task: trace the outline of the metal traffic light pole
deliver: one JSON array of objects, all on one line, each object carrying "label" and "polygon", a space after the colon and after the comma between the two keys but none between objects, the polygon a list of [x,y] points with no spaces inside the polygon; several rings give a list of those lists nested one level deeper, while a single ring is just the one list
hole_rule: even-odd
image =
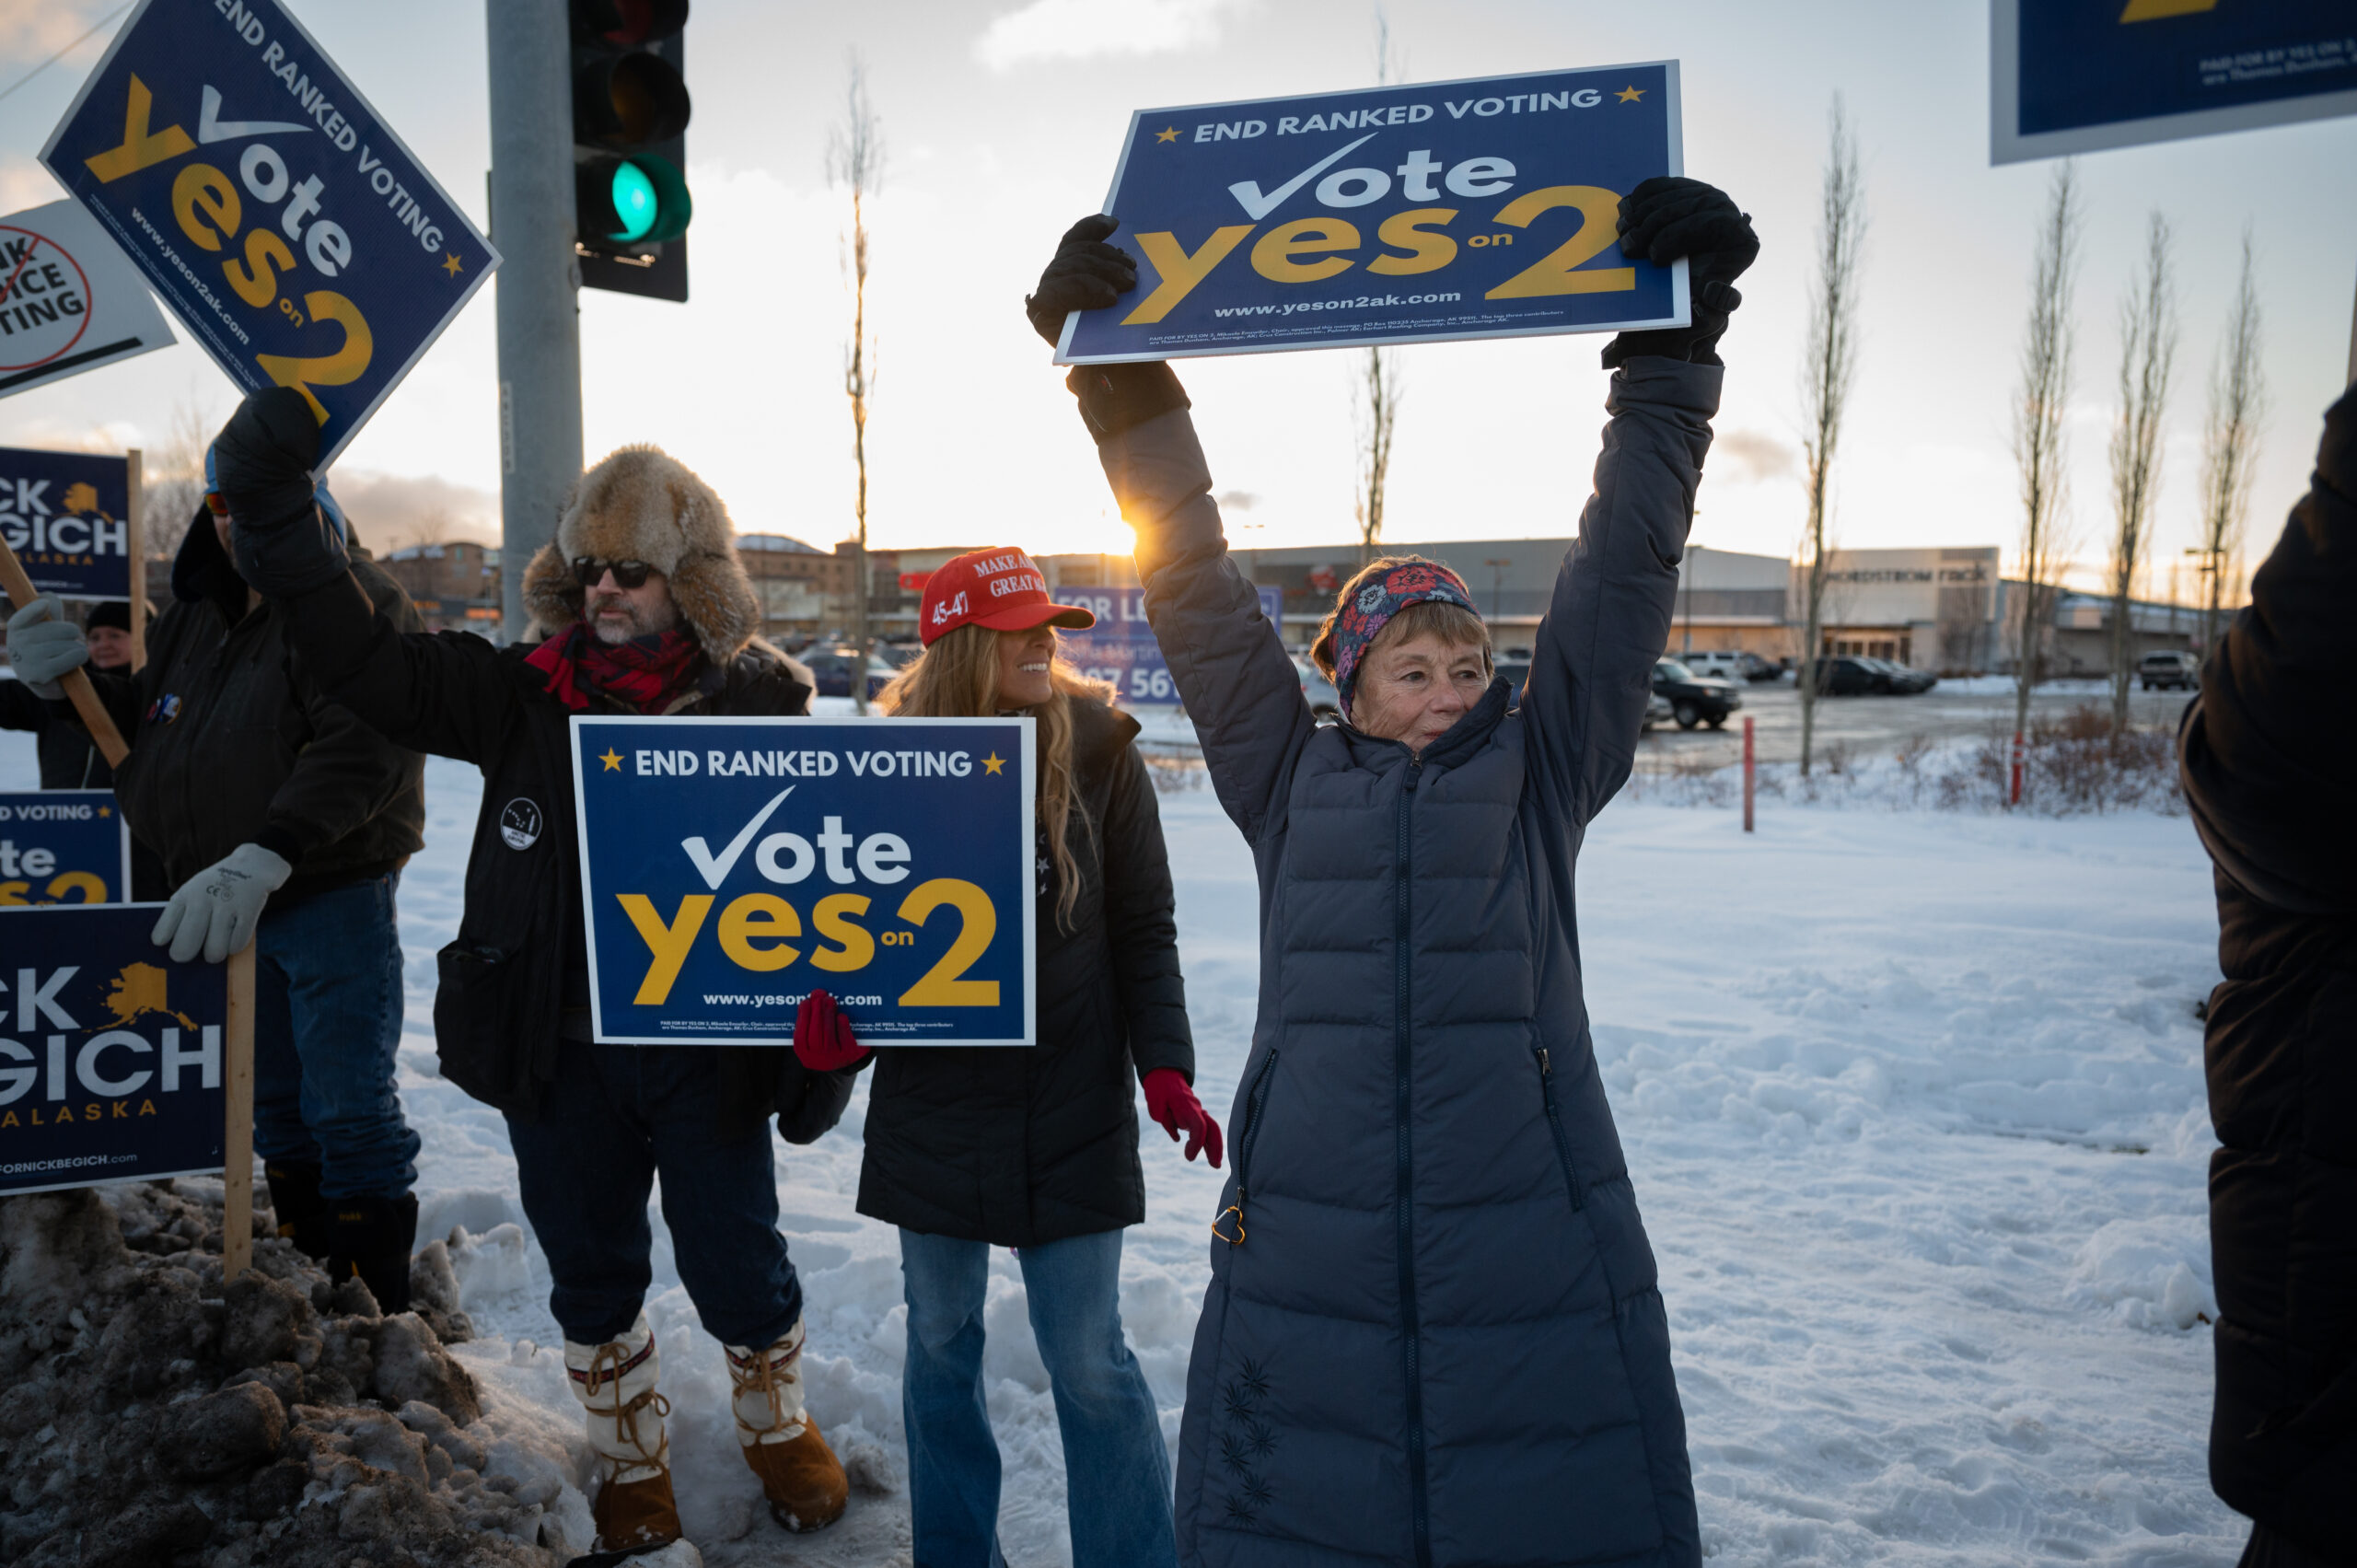
[{"label": "metal traffic light pole", "polygon": [[504,261],[495,280],[502,482],[502,597],[505,636],[511,642],[528,633],[531,622],[521,590],[531,556],[553,537],[564,500],[582,471],[583,449],[577,294],[580,273],[575,252],[575,194],[569,20],[566,0],[493,0],[487,5],[493,237]]}]

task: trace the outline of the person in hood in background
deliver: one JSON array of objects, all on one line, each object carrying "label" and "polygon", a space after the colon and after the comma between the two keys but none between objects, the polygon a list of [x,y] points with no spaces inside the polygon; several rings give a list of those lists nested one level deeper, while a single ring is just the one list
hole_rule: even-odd
[{"label": "person in hood in background", "polygon": [[[358,1275],[386,1312],[407,1310],[416,1219],[416,1133],[405,1121],[395,1083],[404,999],[395,900],[401,866],[423,843],[423,758],[389,741],[326,695],[293,656],[286,622],[230,561],[214,451],[206,452],[206,499],[190,523],[172,565],[173,602],[155,622],[142,671],[99,667],[96,644],[39,598],[9,622],[19,671],[45,697],[64,669],[83,665],[130,749],[112,784],[136,841],[159,855],[169,900],[153,933],[177,960],[221,962],[253,940],[256,949],[254,1147],[263,1160],[278,1231],[341,1280]],[[356,544],[331,494],[306,479],[306,491],[354,560],[354,578],[375,611],[408,629],[422,624],[405,594]]]},{"label": "person in hood in background", "polygon": [[[1169,1465],[1155,1400],[1124,1338],[1117,1305],[1123,1228],[1144,1218],[1133,1084],[1142,1080],[1150,1115],[1218,1166],[1221,1132],[1192,1093],[1194,1060],[1175,938],[1174,897],[1154,790],[1132,743],[1138,724],[1107,705],[1110,691],[1058,659],[1056,628],[1093,625],[1090,610],[1052,603],[1039,567],[1021,551],[1004,547],[955,557],[929,577],[919,610],[924,652],[882,694],[887,712],[922,718],[1028,714],[1038,726],[1038,1044],[1031,1049],[923,1047],[883,1050],[865,1119],[858,1212],[900,1226],[908,1312],[903,1389],[915,1561],[931,1568],[998,1568],[1000,1462],[983,1395],[984,1311],[991,1245],[1017,1249],[1035,1340],[1051,1383],[1062,1442],[1074,1568],[1148,1568],[1174,1563]],[[840,1069],[866,1056],[823,990],[800,1004],[795,1051],[814,1070]]]},{"label": "person in hood in background", "polygon": [[2210,655],[2180,732],[2183,781],[2194,822],[2214,863],[2222,975],[2205,1015],[2209,1104],[2219,1142],[2208,1182],[2218,1318],[2214,1334],[2216,1388],[2209,1450],[2211,1482],[2221,1500],[2255,1521],[2243,1568],[2314,1568],[2357,1563],[2357,1194],[2350,1130],[2357,1121],[2357,824],[2349,802],[2357,776],[2357,735],[2317,716],[2331,712],[2346,685],[2346,621],[2357,597],[2357,389],[2328,410],[2310,490],[2251,585],[2251,598]]},{"label": "person in hood in background", "polygon": [[[1628,261],[1691,261],[1692,326],[1619,335],[1605,350],[1609,420],[1578,536],[1562,566],[1517,710],[1493,670],[1490,635],[1462,582],[1432,562],[1377,560],[1344,587],[1316,653],[1337,686],[1344,721],[1318,726],[1279,636],[1229,553],[1183,389],[1162,362],[1079,366],[1068,377],[1136,543],[1148,617],[1198,731],[1220,801],[1253,847],[1262,894],[1260,1011],[1232,1121],[1236,1151],[1190,1369],[1176,1497],[1180,1561],[1211,1568],[1595,1562],[1692,1568],[1701,1560],[1696,1512],[1662,1295],[1591,1047],[1574,929],[1573,871],[1585,828],[1627,778],[1660,651],[1724,370],[1714,350],[1758,243],[1746,215],[1707,184],[1658,178],[1621,203],[1619,246]],[[1026,307],[1052,343],[1069,310],[1111,307],[1138,279],[1101,215],[1074,226]]]},{"label": "person in hood in background", "polygon": [[485,778],[458,937],[439,953],[435,1030],[444,1075],[506,1116],[524,1208],[549,1263],[569,1376],[605,1475],[591,1507],[606,1551],[655,1549],[681,1535],[668,1459],[657,1347],[642,1306],[652,1275],[646,1207],[657,1174],[680,1277],[704,1327],[725,1345],[739,1446],[781,1525],[801,1532],[832,1524],[848,1500],[844,1472],[803,1404],[803,1293],[778,1226],[770,1116],[791,1142],[809,1143],[833,1125],[849,1098],[852,1072],[812,1074],[775,1049],[594,1044],[568,724],[573,714],[761,715],[806,714],[811,686],[757,635],[761,613],[721,499],[689,469],[651,446],[623,447],[584,474],[524,578],[525,597],[545,639],[502,648],[470,633],[409,632],[371,605],[339,536],[312,504],[307,479],[319,431],[302,395],[275,388],[248,397],[218,442],[238,563],[287,622],[290,642],[326,691],[395,743],[477,764]]},{"label": "person in hood in background", "polygon": [[[21,679],[0,684],[0,727],[36,733],[41,790],[111,789],[114,774],[97,745],[79,725],[69,704],[59,709]],[[85,615],[82,630],[87,647],[89,670],[128,673],[132,658],[131,606],[123,602],[95,603]]]}]

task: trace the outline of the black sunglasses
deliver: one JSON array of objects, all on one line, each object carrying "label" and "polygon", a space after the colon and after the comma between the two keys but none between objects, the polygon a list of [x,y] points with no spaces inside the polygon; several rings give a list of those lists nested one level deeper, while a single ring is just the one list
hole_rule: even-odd
[{"label": "black sunglasses", "polygon": [[634,560],[610,562],[593,557],[574,558],[572,565],[577,583],[586,589],[595,587],[610,570],[618,587],[626,590],[634,590],[644,586],[655,569],[649,563]]}]

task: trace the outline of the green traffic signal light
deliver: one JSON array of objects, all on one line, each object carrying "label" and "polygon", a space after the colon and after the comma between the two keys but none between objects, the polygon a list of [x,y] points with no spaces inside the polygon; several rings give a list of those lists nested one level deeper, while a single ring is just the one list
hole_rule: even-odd
[{"label": "green traffic signal light", "polygon": [[620,241],[634,241],[647,234],[654,226],[660,214],[659,201],[653,182],[636,164],[625,161],[616,166],[610,181],[610,197],[619,227],[606,238]]}]

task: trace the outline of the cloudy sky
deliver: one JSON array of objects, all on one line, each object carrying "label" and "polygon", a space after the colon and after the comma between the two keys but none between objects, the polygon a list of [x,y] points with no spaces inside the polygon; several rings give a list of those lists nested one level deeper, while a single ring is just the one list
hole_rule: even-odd
[{"label": "cloudy sky", "polygon": [[[872,0],[855,6],[697,0],[688,41],[694,301],[687,307],[584,294],[585,422],[591,458],[622,441],[655,440],[699,469],[729,501],[738,526],[831,543],[849,530],[853,486],[841,357],[849,312],[839,257],[844,199],[824,179],[828,128],[840,118],[847,53],[862,53],[888,146],[887,188],[876,206],[872,305],[883,356],[870,433],[873,538],[881,546],[1013,541],[1039,550],[1128,550],[1083,432],[1018,304],[1066,222],[1101,203],[1131,110],[1349,88],[1374,79],[1374,13],[1367,0]],[[1731,368],[1695,538],[1713,548],[1788,553],[1803,513],[1794,453],[1809,249],[1829,102],[1842,93],[1862,135],[1872,214],[1857,407],[1837,477],[1839,538],[1858,546],[2014,543],[2018,529],[2007,415],[2045,166],[1988,167],[1987,0],[1386,0],[1411,82],[1672,57],[1682,62],[1688,172],[1725,186],[1754,216],[1766,245],[1723,352]],[[2270,408],[2252,516],[2261,550],[2305,484],[2321,411],[2341,389],[2357,280],[2357,119],[2090,156],[2081,166],[2091,204],[2080,293],[2072,515],[2092,562],[2107,520],[2104,454],[2117,367],[2115,314],[2153,209],[2178,231],[2184,349],[2170,420],[2157,557],[2174,562],[2191,539],[2202,389],[2247,226],[2258,250]],[[1387,532],[1397,540],[1565,533],[1585,494],[1604,386],[1592,338],[1409,348]],[[1313,543],[1353,535],[1350,354],[1309,353],[1191,362],[1182,367],[1239,542]],[[486,290],[342,459],[338,485],[366,532],[395,540],[421,525],[489,536],[497,528],[493,306]],[[453,1],[292,0],[293,8],[480,223],[488,152],[482,8]],[[183,407],[226,416],[230,386],[194,347],[184,346],[0,401],[0,444],[159,446]],[[33,156],[117,24],[0,101],[0,214],[59,193]],[[112,0],[0,5],[0,88],[114,10]]]}]

